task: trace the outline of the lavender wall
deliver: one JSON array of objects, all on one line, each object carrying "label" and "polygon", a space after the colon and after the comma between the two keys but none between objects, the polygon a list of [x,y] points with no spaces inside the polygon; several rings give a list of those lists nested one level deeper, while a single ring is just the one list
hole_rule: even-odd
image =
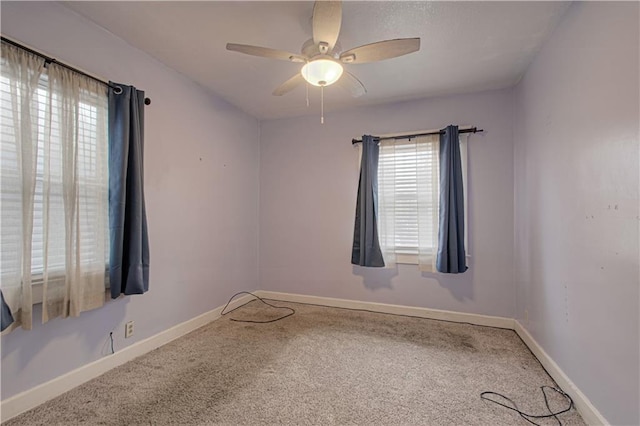
[{"label": "lavender wall", "polygon": [[607,419],[611,424],[640,425],[639,394],[639,201],[639,100],[639,3],[581,2],[572,5],[564,19],[539,54],[516,89],[515,166],[517,317],[546,351]]},{"label": "lavender wall", "polygon": [[[325,125],[320,124],[319,116],[263,121],[261,125],[260,217],[260,286],[266,290],[433,308],[509,317],[514,315],[513,260],[513,193],[512,92],[507,90],[489,92],[361,108],[333,113],[325,117]],[[350,265],[358,175],[358,152],[350,140],[365,133],[376,134],[440,128],[450,123],[482,127],[486,132],[471,136],[469,146],[470,269],[462,275],[444,275],[419,272],[416,265],[398,265],[396,269],[361,268]],[[331,102],[330,87],[325,95],[326,102]]]},{"label": "lavender wall", "polygon": [[[94,311],[83,313],[79,318],[57,319],[26,332],[19,329],[2,338],[2,400],[98,359],[109,352],[107,341],[109,331],[114,331],[116,350],[153,335],[223,304],[235,291],[256,289],[258,285],[257,256],[259,129],[257,120],[242,112],[104,30],[56,3],[8,2],[2,1],[2,34],[12,37],[95,74],[121,82],[133,84],[146,91],[153,103],[146,108],[146,131],[145,164],[146,196],[150,236],[151,266],[150,291],[146,295],[122,298]],[[124,322],[135,320],[135,336],[124,341]]]},{"label": "lavender wall", "polygon": [[[638,424],[639,334],[638,167],[638,3],[575,3],[517,88],[347,110],[326,115],[326,125],[321,125],[317,116],[259,122],[58,3],[2,2],[2,32],[96,74],[144,88],[154,102],[147,108],[146,185],[152,256],[151,290],[147,295],[123,298],[75,319],[56,319],[29,332],[18,330],[2,338],[2,400],[107,355],[109,333],[114,330],[116,351],[223,304],[235,291],[258,288],[268,290],[451,310],[517,318],[612,424]],[[450,123],[477,125],[486,131],[469,139],[470,270],[458,277],[420,273],[414,265],[399,265],[394,269],[376,270],[351,266],[350,254],[358,174],[358,151],[349,144],[352,136],[440,128]],[[135,337],[123,340],[123,324],[135,319]]]}]

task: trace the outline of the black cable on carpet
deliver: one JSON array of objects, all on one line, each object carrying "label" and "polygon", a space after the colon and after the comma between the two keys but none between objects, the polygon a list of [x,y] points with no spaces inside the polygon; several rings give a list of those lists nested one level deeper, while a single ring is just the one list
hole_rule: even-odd
[{"label": "black cable on carpet", "polygon": [[[550,414],[542,415],[535,415],[526,413],[520,410],[515,402],[509,398],[501,394],[495,392],[487,391],[481,393],[480,397],[485,400],[492,402],[508,409],[516,412],[524,419],[533,425],[540,426],[540,425],[531,419],[540,419],[554,417],[559,426],[563,424],[557,416],[571,410],[574,405],[572,398],[570,396],[560,389],[548,386],[541,386],[540,388],[543,394],[546,407]],[[560,411],[554,412],[550,409],[548,398],[545,389],[550,389],[566,398],[569,404],[567,408]],[[489,395],[494,395],[504,399],[512,404],[512,407],[503,403],[487,397]]]},{"label": "black cable on carpet", "polygon": [[232,310],[228,312],[225,311],[233,299],[237,296],[243,294],[247,294],[252,296],[266,305],[276,309],[285,309],[291,311],[283,316],[270,320],[261,321],[251,320],[246,320],[230,318],[231,321],[249,323],[270,323],[278,321],[288,317],[294,314],[295,310],[293,308],[281,306],[276,306],[269,303],[264,300],[258,296],[250,292],[245,291],[241,291],[233,295],[229,300],[221,312],[221,316],[226,315],[234,311],[239,308],[239,307]]}]

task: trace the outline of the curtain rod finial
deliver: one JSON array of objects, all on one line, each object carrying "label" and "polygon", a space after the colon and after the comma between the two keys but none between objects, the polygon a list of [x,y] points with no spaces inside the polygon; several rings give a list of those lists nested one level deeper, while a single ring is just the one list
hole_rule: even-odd
[{"label": "curtain rod finial", "polygon": [[150,105],[151,103],[151,99],[149,98],[145,98],[144,103],[146,105]]}]

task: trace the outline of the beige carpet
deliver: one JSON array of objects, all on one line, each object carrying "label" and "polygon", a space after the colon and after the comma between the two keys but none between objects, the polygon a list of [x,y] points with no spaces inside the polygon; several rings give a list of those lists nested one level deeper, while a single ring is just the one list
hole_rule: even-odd
[{"label": "beige carpet", "polygon": [[[390,315],[280,302],[271,303],[295,308],[296,314],[278,322],[259,324],[232,322],[230,317],[257,320],[273,318],[286,312],[273,310],[256,300],[222,318],[150,353],[136,359],[9,421],[7,425],[44,425],[65,424],[118,425],[303,424],[326,425],[529,425],[515,413],[480,399],[481,391],[494,391],[509,396],[524,412],[547,414],[539,386],[555,384],[516,334],[509,330]],[[558,417],[564,425],[584,425],[582,418],[573,410]],[[566,403],[561,397],[551,395],[550,406],[560,410]],[[535,421],[544,425],[558,425],[552,418]]]}]

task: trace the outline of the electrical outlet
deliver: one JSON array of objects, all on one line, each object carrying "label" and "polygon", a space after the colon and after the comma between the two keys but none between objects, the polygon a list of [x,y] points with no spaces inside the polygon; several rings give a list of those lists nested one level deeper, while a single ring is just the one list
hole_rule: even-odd
[{"label": "electrical outlet", "polygon": [[134,321],[130,321],[125,324],[125,338],[128,338],[132,336],[134,332]]}]

